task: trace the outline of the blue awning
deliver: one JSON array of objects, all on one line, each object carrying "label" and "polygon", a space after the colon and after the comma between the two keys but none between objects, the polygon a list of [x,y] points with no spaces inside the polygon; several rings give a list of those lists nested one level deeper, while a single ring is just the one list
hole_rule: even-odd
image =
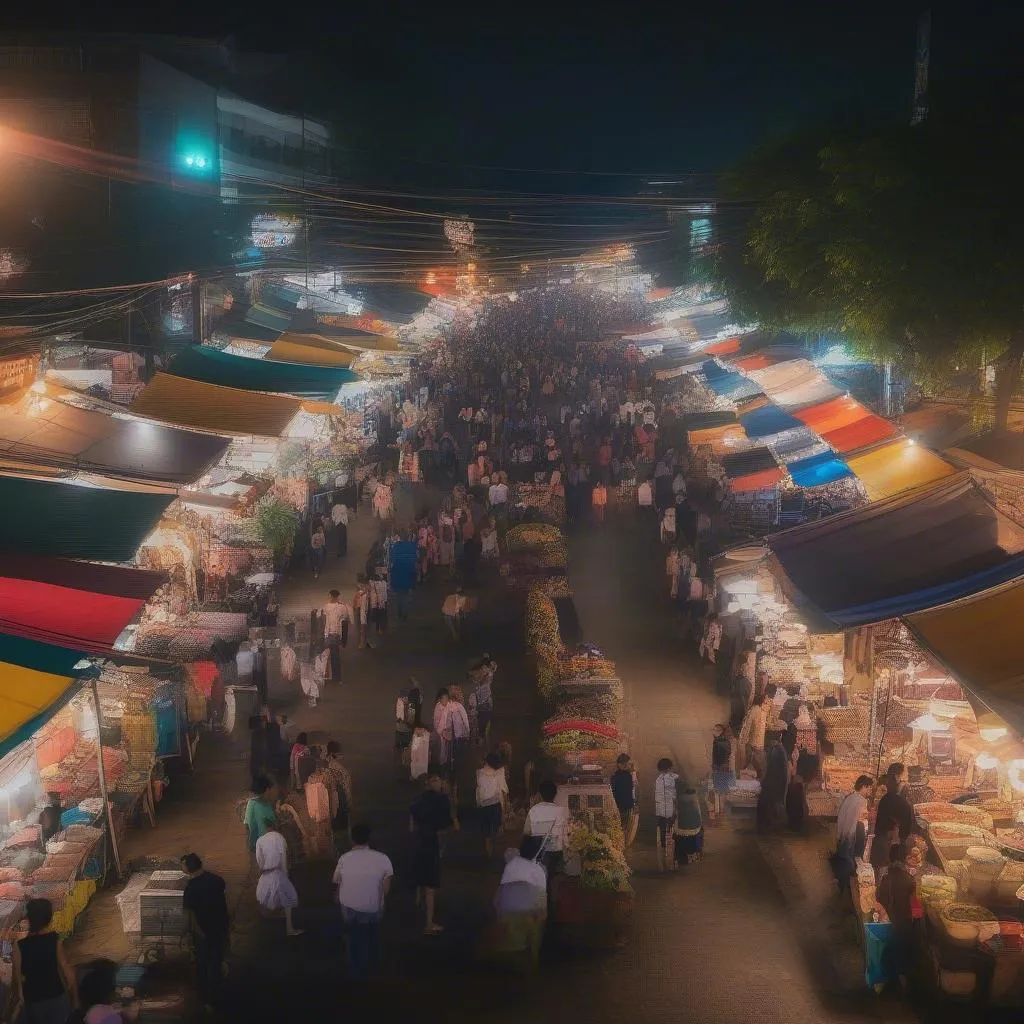
[{"label": "blue awning", "polygon": [[828,484],[853,475],[847,464],[832,452],[828,451],[789,463],[787,468],[795,484],[801,487],[808,488]]},{"label": "blue awning", "polygon": [[205,383],[244,390],[293,395],[297,397],[330,400],[344,384],[357,380],[358,376],[347,368],[322,366],[263,360],[234,355],[206,346],[191,346],[176,356],[168,370],[172,374]]},{"label": "blue awning", "polygon": [[752,438],[767,437],[788,430],[803,427],[801,422],[772,403],[740,416],[740,422],[748,436]]}]

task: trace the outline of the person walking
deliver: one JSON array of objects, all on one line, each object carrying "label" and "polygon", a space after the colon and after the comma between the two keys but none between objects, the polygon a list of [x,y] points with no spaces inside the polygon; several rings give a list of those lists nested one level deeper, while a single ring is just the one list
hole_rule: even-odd
[{"label": "person walking", "polygon": [[351,775],[344,763],[340,745],[337,740],[330,740],[326,746],[326,756],[323,772],[329,791],[332,836],[336,847],[348,832],[353,804],[353,789]]},{"label": "person walking", "polygon": [[657,833],[657,855],[658,869],[663,872],[670,867],[674,869],[676,865],[674,854],[674,828],[678,812],[677,784],[680,776],[675,772],[672,760],[668,758],[661,758],[657,764],[657,774],[654,785],[654,797]]},{"label": "person walking", "polygon": [[723,723],[714,725],[711,756],[711,772],[712,786],[710,794],[709,810],[712,821],[724,813],[724,799],[734,784],[736,779],[734,743],[729,726]]},{"label": "person walking", "polygon": [[637,805],[637,777],[630,756],[623,752],[617,759],[617,767],[611,778],[610,785],[622,826],[625,844],[628,848],[635,836],[634,822]]},{"label": "person walking", "polygon": [[183,893],[183,907],[188,915],[190,932],[192,939],[198,989],[208,1005],[216,1008],[220,1004],[223,975],[223,963],[229,940],[229,918],[226,897],[226,884],[222,877],[205,869],[199,856],[193,852],[181,858],[182,869],[189,877]]},{"label": "person walking", "polygon": [[480,812],[481,833],[483,837],[485,854],[489,858],[493,853],[493,837],[501,832],[508,805],[508,787],[505,769],[500,756],[494,751],[487,755],[483,766],[476,771],[476,802]]},{"label": "person walking", "polygon": [[297,892],[288,875],[287,842],[275,823],[270,825],[256,843],[255,851],[257,867],[260,873],[256,889],[256,899],[263,911],[270,915],[282,910],[285,918],[286,933],[289,937],[301,935],[302,931],[295,928],[293,920],[293,911],[298,903]]},{"label": "person walking", "polygon": [[348,539],[348,522],[349,514],[347,506],[339,500],[332,505],[330,513],[332,522],[337,539],[337,558],[343,558],[347,555]]},{"label": "person walking", "polygon": [[462,587],[458,587],[455,592],[447,596],[442,605],[442,612],[446,624],[454,640],[457,642],[461,639],[462,623],[468,604],[468,600],[465,595]]},{"label": "person walking", "polygon": [[315,523],[310,540],[310,551],[313,575],[314,579],[318,579],[324,565],[326,556],[326,541],[321,523]]},{"label": "person walking", "polygon": [[11,985],[12,1009],[9,1019],[13,1021],[21,1019],[27,1024],[64,1024],[72,1010],[77,1004],[76,981],[74,973],[67,959],[61,939],[52,928],[53,909],[51,901],[44,898],[32,898],[24,905],[29,934],[13,944]]},{"label": "person walking", "polygon": [[330,673],[332,682],[341,683],[341,649],[347,645],[352,617],[352,610],[349,605],[342,601],[340,593],[337,589],[331,589],[327,601],[323,608],[325,640],[329,651]]},{"label": "person walking", "polygon": [[332,880],[338,888],[338,898],[347,934],[347,956],[349,976],[354,980],[366,978],[374,972],[378,964],[380,947],[380,928],[386,900],[394,873],[392,862],[384,853],[371,849],[369,844],[371,833],[369,826],[363,823],[356,823],[351,828],[352,848],[338,859]]},{"label": "person walking", "polygon": [[533,804],[528,811],[524,828],[524,836],[531,836],[541,840],[540,860],[546,867],[549,887],[551,878],[563,866],[565,848],[568,836],[568,809],[556,803],[557,789],[555,782],[545,779],[538,786],[539,801]]},{"label": "person walking", "polygon": [[441,864],[440,833],[454,825],[450,800],[443,790],[442,779],[436,773],[428,776],[425,789],[410,808],[410,830],[414,836],[413,861],[413,879],[417,892],[417,905],[423,905],[425,910],[425,935],[439,934],[444,929],[435,922],[436,896],[441,880]]},{"label": "person walking", "polygon": [[255,852],[257,842],[269,828],[277,825],[277,816],[275,808],[275,801],[277,794],[277,787],[267,776],[261,775],[253,782],[253,794],[247,802],[244,814],[244,823],[247,835],[248,848],[251,852]]}]

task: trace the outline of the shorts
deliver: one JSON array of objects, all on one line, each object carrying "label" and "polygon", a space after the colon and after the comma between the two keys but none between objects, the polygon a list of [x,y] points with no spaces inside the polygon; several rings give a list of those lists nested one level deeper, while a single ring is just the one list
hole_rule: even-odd
[{"label": "shorts", "polygon": [[493,804],[485,805],[479,808],[480,816],[481,834],[486,837],[490,837],[498,834],[501,830],[503,819],[503,810],[501,802]]},{"label": "shorts", "polygon": [[413,880],[416,887],[435,889],[440,888],[440,847],[436,837],[432,841],[420,839],[416,841],[413,858]]},{"label": "shorts", "polygon": [[657,824],[657,833],[659,845],[665,848],[668,844],[668,838],[672,833],[675,819],[672,817],[667,817],[657,816],[656,820]]}]

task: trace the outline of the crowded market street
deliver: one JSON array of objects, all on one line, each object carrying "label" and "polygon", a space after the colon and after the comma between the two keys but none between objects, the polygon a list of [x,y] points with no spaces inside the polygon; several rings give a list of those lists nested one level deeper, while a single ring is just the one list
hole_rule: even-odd
[{"label": "crowded market street", "polygon": [[[821,838],[757,837],[748,818],[710,829],[703,861],[666,878],[655,870],[653,806],[641,775],[641,826],[631,857],[637,901],[629,944],[617,952],[583,955],[555,948],[545,955],[539,974],[526,980],[475,963],[474,940],[487,917],[500,863],[485,860],[472,816],[447,847],[439,910],[446,932],[431,938],[420,935],[411,890],[400,883],[393,892],[384,929],[386,951],[381,979],[355,986],[340,971],[343,958],[328,864],[306,865],[295,871],[304,936],[286,940],[278,922],[260,921],[253,897],[254,881],[235,807],[246,780],[245,752],[223,740],[204,749],[197,771],[165,805],[157,833],[139,835],[138,849],[159,860],[195,848],[210,868],[228,878],[234,925],[228,988],[232,1019],[271,1019],[287,1014],[297,1003],[320,1012],[421,1013],[444,991],[437,1013],[451,1020],[476,1020],[483,1004],[493,1020],[556,1020],[573,1013],[595,1021],[621,1020],[643,1003],[646,1020],[756,1021],[766,1012],[836,1023],[915,1020],[898,1002],[865,991],[854,931],[839,912],[823,860],[827,843]],[[296,727],[340,740],[354,782],[356,817],[372,823],[375,845],[392,855],[399,873],[408,842],[408,807],[416,789],[396,772],[391,742],[394,694],[412,674],[430,691],[463,673],[467,659],[484,649],[500,662],[495,688],[495,735],[514,744],[524,741],[536,716],[535,700],[522,656],[521,623],[500,592],[483,595],[478,618],[460,646],[452,643],[440,620],[441,589],[431,585],[416,593],[411,617],[372,651],[345,652],[342,686],[328,685],[318,707],[294,709]],[[602,531],[584,530],[571,537],[570,556],[579,614],[589,636],[600,636],[628,681],[628,728],[635,761],[649,779],[659,757],[670,755],[694,778],[706,772],[712,724],[725,713],[694,653],[677,639],[670,607],[662,599],[657,546],[645,531],[629,520]],[[283,615],[313,607],[329,587],[350,588],[378,527],[365,508],[349,529],[349,556],[315,581],[307,572],[289,580],[281,595]],[[117,958],[125,954],[110,898],[97,905],[74,947]],[[395,514],[408,517],[412,503]]]}]

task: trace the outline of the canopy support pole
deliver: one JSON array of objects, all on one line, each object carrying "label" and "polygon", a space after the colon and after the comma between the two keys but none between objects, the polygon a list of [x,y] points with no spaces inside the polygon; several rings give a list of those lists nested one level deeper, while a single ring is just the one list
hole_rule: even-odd
[{"label": "canopy support pole", "polygon": [[122,878],[122,869],[120,855],[106,781],[102,742],[102,716],[96,679],[91,679],[91,688],[94,701],[97,721],[98,771],[101,797],[104,805],[111,847],[118,879]]}]

